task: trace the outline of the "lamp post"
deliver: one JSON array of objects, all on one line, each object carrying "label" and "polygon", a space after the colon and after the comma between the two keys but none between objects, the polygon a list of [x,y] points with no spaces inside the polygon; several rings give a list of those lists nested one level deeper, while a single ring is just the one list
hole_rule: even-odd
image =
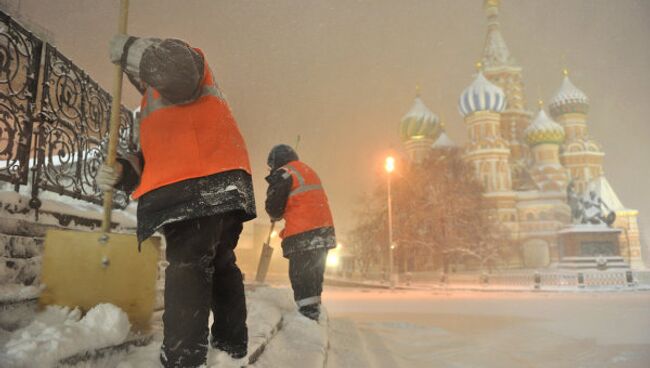
[{"label": "lamp post", "polygon": [[389,278],[390,288],[393,289],[395,285],[395,280],[393,266],[393,254],[394,250],[392,228],[392,209],[391,186],[391,175],[395,168],[395,159],[391,156],[387,156],[385,163],[385,169],[387,173],[387,199],[388,221],[388,230],[389,262]]}]

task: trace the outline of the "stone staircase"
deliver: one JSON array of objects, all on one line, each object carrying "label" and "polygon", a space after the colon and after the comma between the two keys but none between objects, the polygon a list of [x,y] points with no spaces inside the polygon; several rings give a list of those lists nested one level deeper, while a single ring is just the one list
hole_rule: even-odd
[{"label": "stone staircase", "polygon": [[[37,216],[29,206],[29,197],[23,194],[9,191],[0,191],[0,329],[10,331],[20,327],[29,322],[36,309],[40,285],[41,256],[43,251],[45,234],[50,228],[66,228],[78,230],[96,230],[101,222],[101,207],[83,204],[85,208],[71,199],[44,199],[42,209]],[[115,225],[120,232],[128,231],[132,232],[136,222],[123,213],[117,212],[113,219],[117,218]]]},{"label": "stone staircase", "polygon": [[41,266],[41,255],[43,248],[44,238],[40,236],[28,236],[12,234],[0,234],[0,285],[22,284],[26,286],[37,285]]},{"label": "stone staircase", "polygon": [[12,331],[29,323],[37,308],[37,299],[39,291],[39,278],[41,266],[41,256],[44,241],[42,236],[33,236],[23,233],[6,233],[0,233],[0,331]]}]

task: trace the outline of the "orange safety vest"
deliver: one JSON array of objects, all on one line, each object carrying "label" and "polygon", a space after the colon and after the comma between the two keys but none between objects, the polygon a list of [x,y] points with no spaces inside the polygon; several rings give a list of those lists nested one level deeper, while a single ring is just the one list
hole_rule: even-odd
[{"label": "orange safety vest", "polygon": [[329,206],[327,197],[323,188],[320,180],[314,170],[304,163],[299,161],[292,161],[282,167],[292,176],[292,185],[285,209],[284,215],[285,223],[285,227],[280,234],[282,239],[301,233],[320,228],[333,226],[333,221]]},{"label": "orange safety vest", "polygon": [[[171,184],[185,180],[237,169],[251,173],[247,150],[243,139],[227,103],[218,87],[206,62],[204,62],[204,77],[200,96],[193,102],[181,105],[168,103],[154,88],[148,87],[143,97],[141,106],[140,141],[145,163],[140,183],[132,198],[137,198],[150,191]],[[194,49],[203,55],[202,50]]]}]

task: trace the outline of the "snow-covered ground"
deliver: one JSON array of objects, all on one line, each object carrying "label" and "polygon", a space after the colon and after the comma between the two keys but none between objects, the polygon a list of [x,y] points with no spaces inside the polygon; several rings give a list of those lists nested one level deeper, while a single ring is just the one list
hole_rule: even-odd
[{"label": "snow-covered ground", "polygon": [[[54,366],[60,361],[76,354],[122,344],[135,336],[129,334],[129,324],[125,313],[111,304],[103,304],[94,308],[83,317],[79,311],[61,307],[49,307],[44,311],[35,315],[31,323],[9,334],[0,328],[0,367],[30,368],[34,367],[45,368]],[[326,316],[319,324],[298,314],[289,288],[258,287],[247,291],[249,342],[249,354],[253,354],[258,348],[271,340],[257,365],[263,367],[277,367],[278,362],[302,362],[300,367],[323,367],[327,347]],[[162,334],[161,312],[156,312],[153,319],[153,341],[143,347],[133,347],[108,354],[98,360],[71,365],[77,368],[93,367],[142,368],[160,368],[159,357]],[[247,359],[233,360],[226,353],[210,348],[208,358],[208,367],[240,367],[248,363]],[[282,320],[282,328],[274,335]],[[278,366],[287,366],[283,363]]]},{"label": "snow-covered ground", "polygon": [[[326,287],[323,297],[326,310],[318,324],[297,314],[288,285],[271,288],[262,287],[247,291],[249,338],[249,354],[268,341],[264,352],[253,366],[257,367],[312,368],[325,366],[329,368],[360,367],[378,368],[429,367],[561,367],[648,367],[650,362],[650,291],[581,293],[535,292],[488,292],[429,290],[398,290]],[[86,350],[119,343],[125,339],[128,330],[123,311],[104,305],[83,317],[77,312],[59,308],[49,310],[21,329],[0,337],[0,367],[47,367],[63,357]],[[82,363],[73,367],[159,368],[158,356],[162,337],[160,311],[155,317],[153,342],[143,347],[133,347],[90,364]],[[207,367],[241,367],[247,360],[232,360],[225,353],[210,349]],[[273,336],[274,330],[281,319],[283,327]]]},{"label": "snow-covered ground", "polygon": [[329,287],[324,294],[324,302],[329,312],[329,344],[328,367],[572,367],[650,367],[650,292],[582,293],[480,292],[407,290],[392,291]]}]

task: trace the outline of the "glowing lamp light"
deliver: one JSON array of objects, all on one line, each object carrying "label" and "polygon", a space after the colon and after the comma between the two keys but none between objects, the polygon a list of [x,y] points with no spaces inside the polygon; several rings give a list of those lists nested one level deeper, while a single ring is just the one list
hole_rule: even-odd
[{"label": "glowing lamp light", "polygon": [[387,173],[391,173],[394,171],[395,167],[395,160],[392,156],[388,156],[386,159],[385,164],[385,169]]},{"label": "glowing lamp light", "polygon": [[273,230],[271,234],[271,238],[276,238],[278,236],[278,232],[275,230]]},{"label": "glowing lamp light", "polygon": [[337,254],[332,252],[329,252],[326,259],[326,266],[329,267],[334,267],[338,266],[339,262],[339,258]]}]

